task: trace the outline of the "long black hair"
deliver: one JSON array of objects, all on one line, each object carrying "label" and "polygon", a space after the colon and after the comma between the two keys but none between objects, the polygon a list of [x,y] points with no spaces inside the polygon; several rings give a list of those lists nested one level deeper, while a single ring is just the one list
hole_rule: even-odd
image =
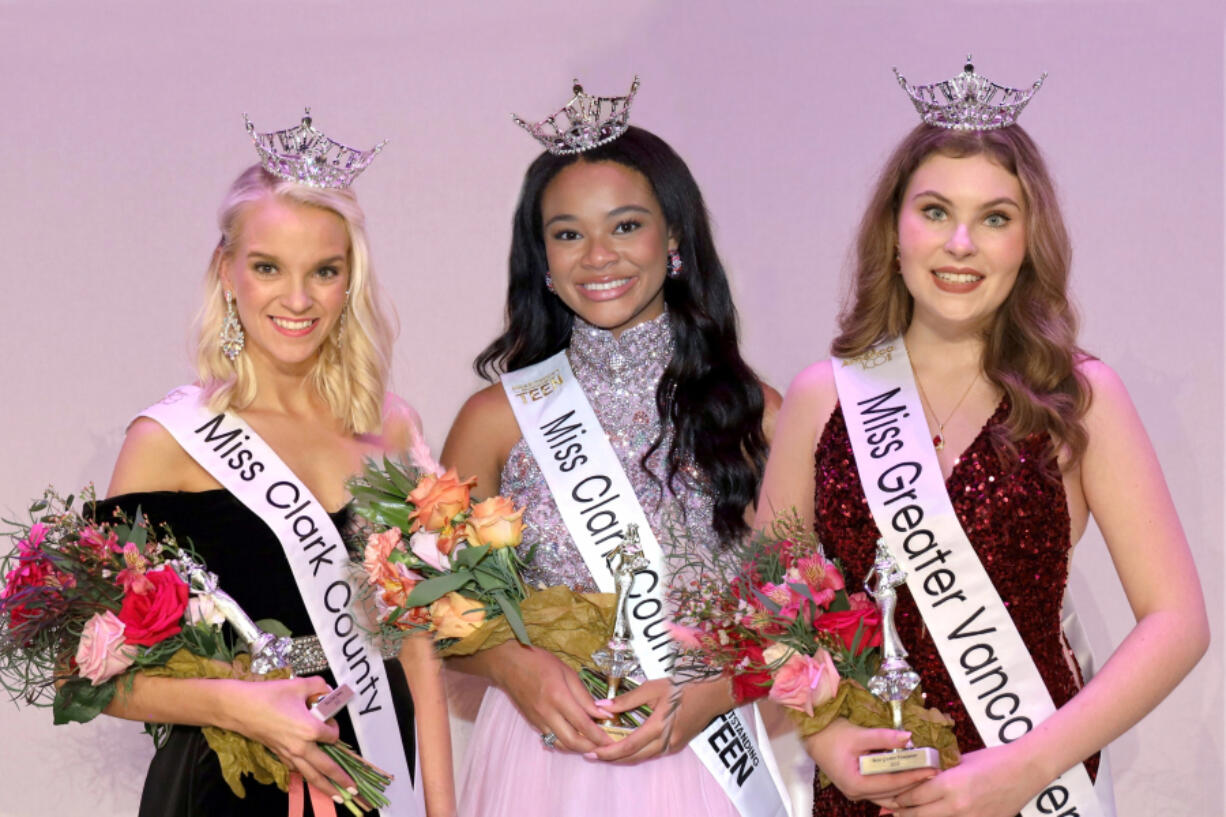
[{"label": "long black hair", "polygon": [[667,484],[673,492],[679,469],[692,459],[715,497],[714,529],[723,541],[748,532],[743,509],[756,500],[768,447],[762,429],[764,398],[760,381],[738,352],[737,317],[725,271],[716,251],[702,194],[686,164],[668,144],[648,131],[631,126],[618,140],[581,154],[561,156],[543,152],[527,170],[514,218],[510,256],[506,330],[474,360],[478,375],[493,381],[499,373],[535,364],[568,346],[575,315],[545,287],[546,257],[540,207],[543,191],[560,170],[577,161],[612,161],[642,173],[651,185],[682,258],[684,273],[678,278],[665,278],[664,291],[675,349],[658,387],[656,401],[663,430],[642,458],[643,466],[663,443],[664,429],[670,424],[675,431],[667,455]]}]

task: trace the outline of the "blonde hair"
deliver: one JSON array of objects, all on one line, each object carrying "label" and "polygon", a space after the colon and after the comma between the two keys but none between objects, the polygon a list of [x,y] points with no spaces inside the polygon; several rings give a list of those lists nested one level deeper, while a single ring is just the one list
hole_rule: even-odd
[{"label": "blonde hair", "polygon": [[921,124],[907,135],[884,166],[858,231],[852,292],[840,317],[840,335],[832,342],[832,354],[843,358],[858,355],[881,341],[903,334],[910,322],[914,304],[901,275],[896,274],[897,227],[902,197],[914,171],[928,156],[939,154],[956,158],[984,155],[1017,177],[1027,203],[1026,252],[1015,285],[985,330],[984,372],[988,379],[1008,394],[1010,413],[994,441],[1006,459],[1016,455],[1015,443],[1034,433],[1048,433],[1068,451],[1067,468],[1079,461],[1088,441],[1083,419],[1091,397],[1089,385],[1077,369],[1077,361],[1089,356],[1076,345],[1077,317],[1067,293],[1072,249],[1052,180],[1036,144],[1020,126],[990,131],[957,131]]},{"label": "blonde hair", "polygon": [[350,190],[317,189],[275,177],[257,164],[244,171],[233,183],[219,210],[220,241],[204,277],[205,299],[197,319],[198,330],[196,368],[211,410],[244,409],[256,398],[258,386],[250,358],[241,352],[232,363],[222,352],[219,337],[226,310],[220,267],[234,248],[245,206],[269,196],[331,211],[344,221],[350,242],[349,265],[349,290],[342,343],[334,336],[323,343],[309,380],[348,432],[355,435],[380,431],[395,328],[383,305],[383,299],[371,265],[364,213]]}]

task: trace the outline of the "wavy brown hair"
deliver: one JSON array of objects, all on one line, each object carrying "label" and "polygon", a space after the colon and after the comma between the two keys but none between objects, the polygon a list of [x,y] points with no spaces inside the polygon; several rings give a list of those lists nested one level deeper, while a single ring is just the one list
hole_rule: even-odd
[{"label": "wavy brown hair", "polygon": [[984,155],[1017,177],[1026,201],[1026,253],[1014,286],[984,332],[985,347],[983,362],[984,375],[1007,394],[1010,408],[1007,420],[992,438],[998,452],[1007,460],[1017,457],[1014,443],[1034,433],[1049,433],[1053,459],[1062,447],[1068,456],[1064,467],[1074,467],[1085,451],[1088,437],[1082,420],[1091,398],[1089,384],[1077,369],[1078,362],[1088,356],[1076,343],[1078,319],[1067,292],[1072,250],[1051,177],[1036,144],[1019,125],[988,131],[957,131],[921,124],[909,133],[890,156],[878,180],[858,232],[852,288],[840,318],[840,333],[832,343],[832,354],[839,357],[857,356],[881,341],[901,335],[910,323],[914,303],[894,265],[901,200],[914,170],[933,153],[956,158]]}]

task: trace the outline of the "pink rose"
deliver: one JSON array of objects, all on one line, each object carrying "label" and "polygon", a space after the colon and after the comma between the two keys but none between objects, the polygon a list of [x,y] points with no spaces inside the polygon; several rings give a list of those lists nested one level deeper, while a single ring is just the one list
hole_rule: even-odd
[{"label": "pink rose", "polygon": [[126,640],[131,644],[152,646],[179,633],[189,594],[187,586],[173,570],[157,568],[144,574],[149,588],[141,593],[134,584],[124,596],[118,617],[127,625]]},{"label": "pink rose", "polygon": [[809,716],[813,716],[813,707],[825,703],[836,694],[839,683],[839,676],[829,653],[820,649],[814,657],[794,653],[779,669],[774,672],[773,681],[769,694],[770,698],[784,705],[804,712]]},{"label": "pink rose", "polygon": [[95,614],[86,624],[75,657],[81,676],[90,680],[93,686],[98,686],[124,671],[132,664],[137,651],[125,643],[124,637],[125,625],[112,611]]},{"label": "pink rose", "polygon": [[450,561],[446,554],[450,552],[450,547],[445,552],[440,546],[440,539],[437,533],[422,530],[415,533],[410,537],[409,544],[411,552],[424,562],[437,570],[444,571],[450,569]]}]

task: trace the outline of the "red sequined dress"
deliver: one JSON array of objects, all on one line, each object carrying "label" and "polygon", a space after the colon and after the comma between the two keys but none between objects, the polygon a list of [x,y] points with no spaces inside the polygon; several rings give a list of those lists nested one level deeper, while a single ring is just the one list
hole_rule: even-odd
[{"label": "red sequined dress", "polygon": [[[1062,480],[1044,461],[1045,436],[1036,433],[1017,444],[1019,462],[1012,468],[1002,465],[991,444],[990,429],[1008,417],[1008,402],[1003,402],[960,458],[946,483],[955,512],[1019,630],[1058,708],[1077,692],[1081,681],[1067,661],[1060,620],[1071,546],[1070,521]],[[815,452],[816,482],[815,529],[829,556],[841,560],[849,587],[870,571],[878,533],[861,485],[844,417],[837,407],[821,436]],[[921,677],[928,702],[953,718],[959,746],[965,754],[984,745],[958,695],[907,588],[900,588],[895,618],[899,635],[909,654],[908,661]],[[822,790],[815,780],[814,817],[876,817],[880,808],[870,802],[851,803],[832,785]],[[1098,761],[1097,754],[1085,764],[1093,777]]]}]

